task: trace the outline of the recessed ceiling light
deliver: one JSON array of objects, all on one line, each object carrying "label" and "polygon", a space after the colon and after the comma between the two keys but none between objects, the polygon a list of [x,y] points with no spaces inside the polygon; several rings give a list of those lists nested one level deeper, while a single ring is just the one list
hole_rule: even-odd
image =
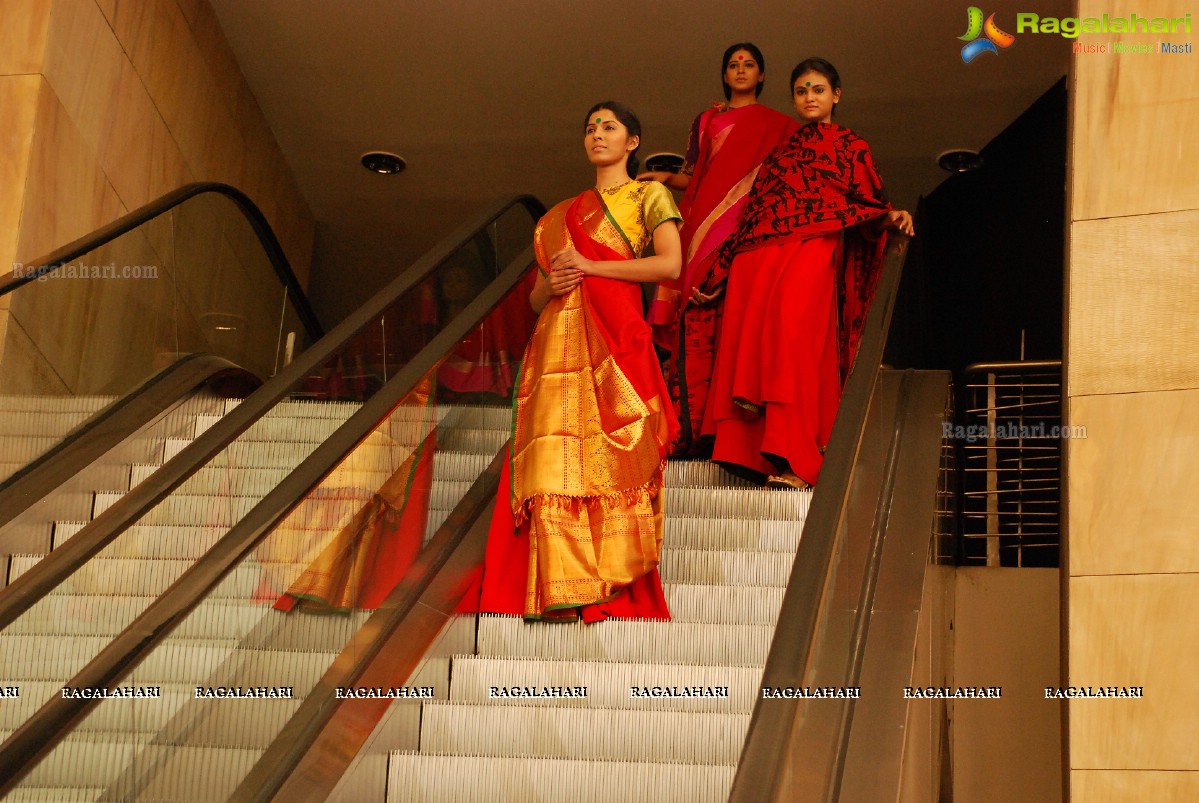
[{"label": "recessed ceiling light", "polygon": [[364,154],[361,158],[362,165],[371,172],[384,175],[391,175],[400,173],[407,167],[404,159],[396,154],[383,151],[372,151]]},{"label": "recessed ceiling light", "polygon": [[952,173],[963,173],[978,170],[983,164],[983,159],[977,151],[966,149],[953,149],[942,152],[936,160],[940,168]]}]

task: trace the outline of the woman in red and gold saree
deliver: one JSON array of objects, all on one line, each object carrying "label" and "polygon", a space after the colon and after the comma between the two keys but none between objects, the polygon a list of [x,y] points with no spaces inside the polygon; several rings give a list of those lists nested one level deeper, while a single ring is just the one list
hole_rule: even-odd
[{"label": "woman in red and gold saree", "polygon": [[[408,570],[421,549],[427,526],[437,432],[437,411],[434,379],[441,364],[430,370],[389,415],[290,515],[258,552],[265,573],[254,599],[273,602],[276,610],[347,614],[353,610],[376,610]],[[320,549],[310,551],[337,522],[346,520]],[[293,580],[287,581],[296,565],[307,562],[306,568]],[[390,471],[381,486],[377,477]],[[275,589],[286,587],[281,597]]]},{"label": "woman in red and gold saree", "polygon": [[659,283],[649,314],[657,344],[671,354],[666,373],[673,404],[680,421],[680,435],[673,452],[687,456],[706,456],[711,447],[710,438],[701,440],[700,426],[704,416],[724,300],[696,294],[708,279],[723,244],[736,228],[759,165],[776,146],[787,139],[798,126],[793,119],[757,102],[764,82],[765,62],[759,49],[751,43],[737,43],[727,49],[722,60],[722,80],[726,101],[698,115],[692,126],[683,170],[679,173],[646,173],[638,178],[652,178],[685,191],[679,205],[684,220],[680,233],[685,265],[679,278]]},{"label": "woman in red and gold saree", "polygon": [[761,165],[738,228],[704,290],[713,294],[727,281],[725,315],[704,429],[715,437],[713,459],[740,474],[766,480],[772,487],[803,488],[816,483],[844,381],[852,361],[877,281],[889,229],[913,235],[910,214],[891,209],[867,143],[851,131],[830,121],[841,94],[839,75],[824,59],[807,59],[792,74],[793,101],[803,126]]},{"label": "woman in red and gold saree", "polygon": [[[641,306],[640,282],[677,276],[681,260],[677,229],[678,211],[668,191],[660,183],[631,180],[627,163],[639,143],[640,125],[627,107],[607,101],[589,111],[585,128],[585,146],[597,172],[596,188],[557,205],[540,220],[533,237],[540,273],[529,301],[541,313],[524,357],[514,397],[514,431],[489,534],[478,611],[523,615],[527,619],[598,621],[607,617],[670,618],[657,572],[662,540],[662,480],[667,448],[678,429]],[[655,255],[640,257],[652,241]]]}]

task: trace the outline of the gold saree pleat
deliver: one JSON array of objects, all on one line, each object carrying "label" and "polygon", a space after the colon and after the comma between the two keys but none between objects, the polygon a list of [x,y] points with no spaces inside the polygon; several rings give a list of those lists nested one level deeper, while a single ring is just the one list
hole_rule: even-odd
[{"label": "gold saree pleat", "polygon": [[[669,430],[660,396],[643,400],[613,357],[581,288],[551,300],[541,315],[526,354],[516,392],[511,471],[514,515],[518,524],[530,523],[530,548],[525,610],[527,616],[552,615],[553,609],[575,607],[607,599],[658,565],[662,527],[661,497],[662,457]],[[601,207],[585,217],[590,237],[611,244],[619,235]],[[539,252],[549,255],[563,246],[556,230],[544,225],[535,239]]]}]

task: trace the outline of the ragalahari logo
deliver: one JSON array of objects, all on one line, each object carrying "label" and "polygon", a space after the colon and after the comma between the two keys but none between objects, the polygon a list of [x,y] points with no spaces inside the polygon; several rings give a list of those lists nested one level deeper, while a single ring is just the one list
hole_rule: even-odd
[{"label": "ragalahari logo", "polygon": [[[984,22],[983,12],[980,8],[972,6],[967,9],[968,27],[966,33],[958,39],[967,42],[961,53],[963,62],[967,64],[983,53],[988,52],[998,55],[998,48],[1008,48],[1015,40],[1014,36],[1000,29],[994,22],[994,14],[989,15]],[[978,38],[983,34],[985,38]]]}]

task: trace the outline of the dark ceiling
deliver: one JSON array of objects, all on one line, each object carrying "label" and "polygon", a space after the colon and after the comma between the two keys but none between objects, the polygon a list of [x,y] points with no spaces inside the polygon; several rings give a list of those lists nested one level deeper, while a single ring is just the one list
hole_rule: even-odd
[{"label": "dark ceiling", "polygon": [[[689,0],[581,2],[574,0],[441,1],[387,0],[211,0],[240,64],[318,221],[317,256],[309,292],[327,325],[344,316],[470,214],[501,195],[530,191],[549,203],[576,194],[593,180],[581,145],[580,116],[598,99],[624,100],[638,111],[644,125],[643,152],[681,151],[693,116],[721,97],[718,60],[727,44],[748,39],[762,47],[769,67],[762,101],[789,114],[786,80],[794,63],[808,55],[822,55],[838,66],[845,87],[837,120],[867,137],[896,204],[910,207],[944,178],[935,157],[947,148],[981,148],[1067,71],[1070,41],[1051,35],[1019,35],[1011,48],[963,63],[959,38],[967,29],[967,5],[955,2],[850,2],[810,4],[769,0],[751,4]],[[408,171],[392,177],[372,175],[359,165],[359,156],[373,149],[393,151],[407,159]],[[1068,0],[1042,0],[1036,10],[1043,15],[1069,15]],[[996,23],[1014,33],[1014,6],[996,9]]]}]

